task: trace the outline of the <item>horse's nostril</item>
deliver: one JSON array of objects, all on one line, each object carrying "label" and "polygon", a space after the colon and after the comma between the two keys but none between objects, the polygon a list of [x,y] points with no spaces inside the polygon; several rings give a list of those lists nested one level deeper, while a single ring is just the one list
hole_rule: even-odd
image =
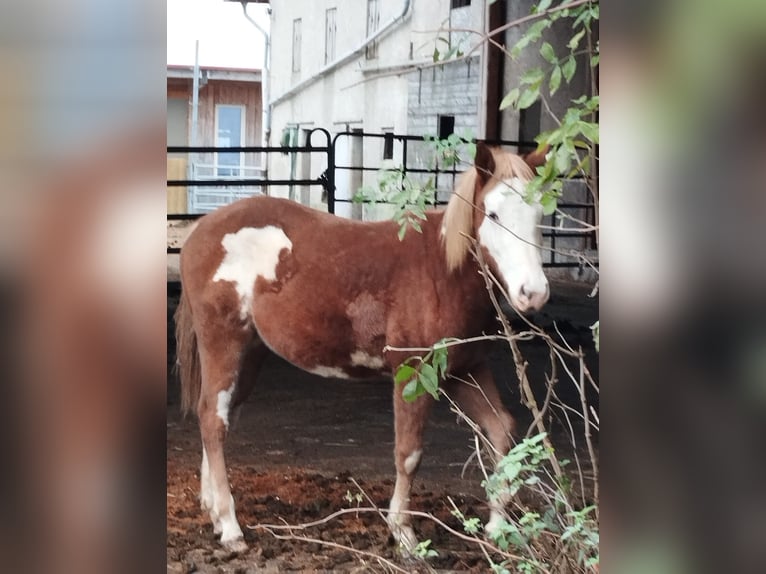
[{"label": "horse's nostril", "polygon": [[527,296],[527,292],[523,284],[520,289],[520,295],[523,296]]}]

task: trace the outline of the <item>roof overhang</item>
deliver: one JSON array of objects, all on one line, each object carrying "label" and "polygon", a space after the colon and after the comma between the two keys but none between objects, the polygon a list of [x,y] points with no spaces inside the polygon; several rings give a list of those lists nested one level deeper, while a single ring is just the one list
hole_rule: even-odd
[{"label": "roof overhang", "polygon": [[[261,70],[255,69],[223,68],[221,67],[200,67],[200,75],[208,81],[230,81],[260,83],[262,80],[262,75]],[[193,80],[194,76],[194,66],[169,65],[167,68],[167,78],[172,79]]]}]

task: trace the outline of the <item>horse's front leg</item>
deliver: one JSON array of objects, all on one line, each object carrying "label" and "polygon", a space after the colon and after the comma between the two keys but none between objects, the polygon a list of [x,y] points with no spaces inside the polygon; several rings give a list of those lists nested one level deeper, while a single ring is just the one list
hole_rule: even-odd
[{"label": "horse's front leg", "polygon": [[408,514],[412,484],[421,460],[423,431],[434,399],[426,394],[410,404],[402,398],[403,385],[394,384],[395,443],[396,482],[389,509],[388,522],[395,540],[409,554],[419,544],[411,525],[411,518]]},{"label": "horse's front leg", "polygon": [[[486,365],[472,373],[476,384],[455,379],[450,379],[444,387],[449,397],[453,399],[469,418],[479,425],[484,432],[491,445],[495,464],[501,460],[509,451],[511,446],[511,439],[515,429],[514,419],[503,405],[491,372]],[[484,530],[491,535],[504,520],[504,510],[511,497],[501,494],[497,499],[489,500],[490,518]]]}]

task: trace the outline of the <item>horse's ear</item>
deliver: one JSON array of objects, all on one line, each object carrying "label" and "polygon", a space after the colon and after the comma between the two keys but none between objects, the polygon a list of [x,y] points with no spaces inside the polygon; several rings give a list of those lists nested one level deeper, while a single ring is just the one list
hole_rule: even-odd
[{"label": "horse's ear", "polygon": [[548,144],[545,144],[544,146],[532,152],[525,154],[521,156],[522,158],[533,171],[536,172],[536,168],[545,164],[546,162],[546,155],[550,148]]},{"label": "horse's ear", "polygon": [[495,170],[495,161],[491,149],[484,142],[480,141],[477,144],[474,164],[477,172],[479,186],[483,186],[487,182]]}]

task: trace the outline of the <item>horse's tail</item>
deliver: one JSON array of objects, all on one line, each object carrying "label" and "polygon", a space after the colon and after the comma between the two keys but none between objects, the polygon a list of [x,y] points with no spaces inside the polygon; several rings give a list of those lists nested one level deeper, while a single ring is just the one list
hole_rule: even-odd
[{"label": "horse's tail", "polygon": [[181,382],[181,408],[184,415],[195,409],[199,400],[201,387],[201,371],[196,332],[194,331],[191,309],[184,290],[182,290],[180,300],[175,315],[176,353],[176,368]]}]

